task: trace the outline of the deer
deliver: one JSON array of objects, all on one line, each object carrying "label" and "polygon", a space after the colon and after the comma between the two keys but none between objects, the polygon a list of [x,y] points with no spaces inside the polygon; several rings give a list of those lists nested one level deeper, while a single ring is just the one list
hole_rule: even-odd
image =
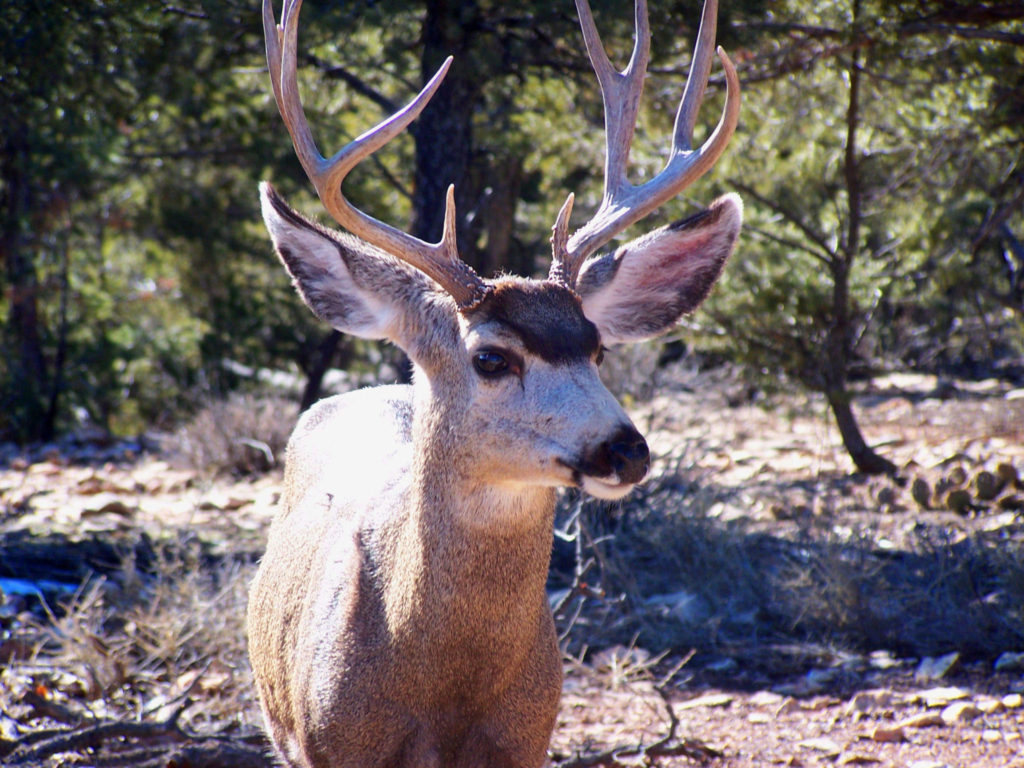
[{"label": "deer", "polygon": [[302,299],[318,318],[345,333],[396,344],[413,361],[412,383],[376,386],[322,399],[301,416],[288,444],[281,497],[250,594],[247,629],[250,659],[266,729],[279,758],[293,768],[537,768],[545,763],[562,687],[562,661],[545,586],[551,553],[557,488],[570,487],[600,499],[619,500],[646,477],[650,463],[648,444],[598,375],[604,348],[662,336],[707,297],[737,241],[743,216],[740,198],[728,193],[695,215],[649,232],[610,252],[597,251],[706,173],[723,153],[739,121],[740,83],[729,57],[717,47],[727,85],[722,117],[702,145],[693,148],[693,130],[709,77],[717,16],[717,0],[706,0],[666,164],[660,173],[638,186],[627,181],[627,165],[649,57],[650,34],[646,0],[635,2],[635,45],[627,67],[618,72],[603,49],[587,0],[575,0],[585,46],[602,91],[605,126],[604,197],[593,216],[569,236],[574,195],[569,194],[552,227],[552,261],[547,277],[480,277],[458,254],[453,186],[448,186],[441,240],[429,243],[365,214],[345,198],[341,183],[356,165],[400,134],[423,110],[453,62],[450,57],[409,104],[326,159],[317,149],[296,86],[297,29],[301,0],[285,0],[279,25],[270,0],[263,0],[263,21],[272,91],[300,162],[327,212],[345,231],[327,229],[290,208],[267,181],[260,184],[262,213],[274,247]]}]

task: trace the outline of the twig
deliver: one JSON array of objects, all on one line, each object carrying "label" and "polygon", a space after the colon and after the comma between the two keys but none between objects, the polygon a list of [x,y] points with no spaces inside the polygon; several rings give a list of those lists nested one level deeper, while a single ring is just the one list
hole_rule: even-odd
[{"label": "twig", "polygon": [[[184,730],[178,723],[181,715],[193,702],[187,698],[168,718],[157,722],[138,722],[104,721],[63,731],[25,734],[9,754],[5,765],[37,765],[55,753],[91,751],[91,764],[99,768],[113,768],[130,764],[136,768],[164,768],[169,765],[188,765],[192,768],[273,768],[274,762],[269,758],[263,738],[200,736]],[[113,741],[119,749],[103,755],[102,746]],[[151,746],[130,746],[127,742],[157,742]]]},{"label": "twig", "polygon": [[602,751],[582,754],[577,753],[574,757],[555,763],[553,768],[593,768],[600,765],[606,768],[631,768],[640,764],[652,765],[660,757],[683,756],[703,764],[712,759],[722,757],[723,753],[697,740],[688,738],[680,739],[676,736],[679,724],[678,718],[664,688],[659,685],[654,687],[664,704],[669,720],[669,728],[665,736],[650,744],[642,744],[619,746]]},{"label": "twig", "polygon": [[[19,747],[11,754],[10,765],[33,764],[57,753],[78,751],[88,748],[94,748],[111,739],[132,739],[178,741],[185,741],[190,737],[173,722],[135,722],[105,721],[97,724],[61,732],[28,748]],[[177,718],[178,712],[172,717]]]},{"label": "twig", "polygon": [[51,701],[40,695],[33,690],[29,690],[22,696],[22,702],[30,707],[41,716],[68,725],[76,726],[81,724],[87,716],[57,702]]}]

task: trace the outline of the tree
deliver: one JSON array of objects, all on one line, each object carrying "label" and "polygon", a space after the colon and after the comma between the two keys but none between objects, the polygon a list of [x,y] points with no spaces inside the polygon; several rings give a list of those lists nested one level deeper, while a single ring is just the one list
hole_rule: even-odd
[{"label": "tree", "polygon": [[0,47],[4,49],[6,75],[0,79],[0,99],[5,105],[0,118],[0,257],[4,264],[3,284],[5,325],[1,345],[6,368],[0,371],[3,390],[0,406],[0,434],[36,439],[54,436],[66,381],[64,367],[68,354],[72,241],[85,235],[78,214],[92,202],[109,180],[122,142],[120,127],[131,112],[137,63],[119,58],[124,42],[149,40],[151,17],[140,3],[127,4],[116,12],[98,4],[70,4],[49,0],[24,3],[5,4],[0,14]]},{"label": "tree", "polygon": [[[786,7],[770,28],[790,45],[775,45],[767,56],[782,74],[772,79],[763,59],[754,56],[747,72],[762,84],[747,91],[747,118],[738,132],[742,145],[734,149],[729,173],[751,204],[747,231],[758,244],[733,265],[713,312],[720,327],[747,359],[772,370],[780,369],[826,397],[849,455],[861,472],[894,472],[893,464],[866,445],[851,407],[850,379],[869,375],[873,352],[883,351],[887,341],[874,322],[897,304],[920,306],[928,298],[921,289],[949,265],[955,249],[936,241],[946,214],[965,195],[977,196],[979,179],[968,180],[961,170],[1006,138],[983,135],[984,116],[964,107],[993,95],[998,72],[984,68],[993,48],[1006,58],[1004,34],[990,29],[981,51],[968,49],[974,34],[952,33],[917,3],[898,8],[865,0],[838,0],[817,5],[813,11]],[[1015,148],[1000,154],[1020,160],[1019,127]],[[948,76],[951,63],[962,73],[956,78]],[[980,217],[971,231],[980,234]]]}]

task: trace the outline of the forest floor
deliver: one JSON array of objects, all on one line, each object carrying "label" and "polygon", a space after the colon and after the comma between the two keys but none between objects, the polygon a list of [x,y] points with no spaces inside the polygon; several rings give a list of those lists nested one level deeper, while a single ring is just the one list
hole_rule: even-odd
[{"label": "forest floor", "polygon": [[[750,403],[739,382],[699,374],[630,409],[656,457],[649,483],[618,509],[587,506],[598,596],[566,618],[566,683],[552,750],[552,765],[772,766],[875,765],[887,768],[1024,768],[1024,393],[999,382],[939,382],[927,376],[892,376],[878,380],[857,398],[857,412],[869,442],[902,468],[898,480],[855,475],[820,400],[802,395]],[[0,764],[36,766],[266,766],[244,648],[244,597],[277,500],[280,471],[238,479],[182,467],[169,457],[130,446],[68,443],[26,453],[0,452]],[[555,551],[552,597],[576,598],[581,563]]]}]

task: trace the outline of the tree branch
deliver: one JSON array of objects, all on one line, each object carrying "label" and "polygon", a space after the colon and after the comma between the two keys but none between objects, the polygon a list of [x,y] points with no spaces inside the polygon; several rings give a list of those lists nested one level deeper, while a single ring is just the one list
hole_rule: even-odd
[{"label": "tree branch", "polygon": [[838,255],[834,249],[830,247],[825,236],[808,225],[794,212],[786,208],[776,201],[770,199],[759,193],[752,187],[744,183],[734,182],[734,186],[744,194],[750,196],[776,213],[795,226],[813,243],[821,249],[822,254],[818,254],[818,258],[828,265],[833,264]]},{"label": "tree branch", "polygon": [[401,109],[401,105],[383,94],[364,80],[341,65],[332,65],[309,53],[306,58],[323,76],[329,79],[340,80],[357,93],[369,99],[379,106],[386,114],[393,114]]}]

